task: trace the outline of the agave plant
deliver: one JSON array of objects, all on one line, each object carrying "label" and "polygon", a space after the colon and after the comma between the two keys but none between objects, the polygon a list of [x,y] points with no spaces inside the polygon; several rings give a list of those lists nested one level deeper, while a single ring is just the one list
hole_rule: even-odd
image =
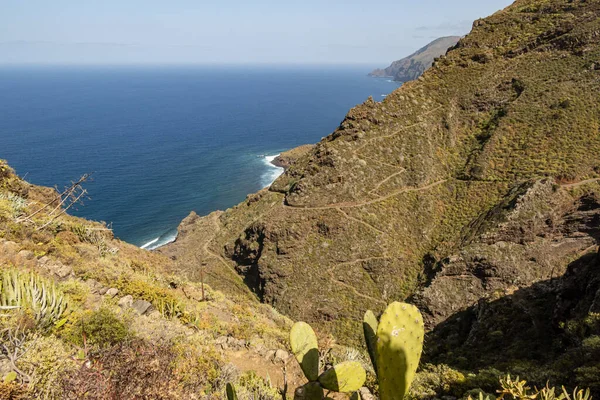
[{"label": "agave plant", "polygon": [[41,327],[47,327],[60,321],[69,306],[66,298],[63,293],[58,290],[54,284],[31,272],[25,272],[14,269],[7,269],[1,271],[0,288],[0,309],[4,310],[11,309],[27,309],[32,311],[36,322]]}]

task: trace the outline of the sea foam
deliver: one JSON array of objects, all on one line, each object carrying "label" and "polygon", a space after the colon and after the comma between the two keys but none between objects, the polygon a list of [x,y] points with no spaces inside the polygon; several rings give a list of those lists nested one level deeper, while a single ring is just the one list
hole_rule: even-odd
[{"label": "sea foam", "polygon": [[277,154],[272,156],[265,156],[263,159],[264,163],[270,168],[261,176],[261,183],[264,188],[269,187],[279,176],[283,174],[284,168],[273,165],[272,162],[281,154]]},{"label": "sea foam", "polygon": [[162,235],[148,242],[140,247],[147,250],[155,250],[159,248],[173,242],[177,239],[177,230],[170,230]]}]

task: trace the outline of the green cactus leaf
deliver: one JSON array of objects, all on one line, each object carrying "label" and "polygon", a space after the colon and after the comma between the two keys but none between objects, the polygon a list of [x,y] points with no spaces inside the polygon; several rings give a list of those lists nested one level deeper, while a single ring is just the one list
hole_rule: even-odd
[{"label": "green cactus leaf", "polygon": [[302,370],[309,381],[316,381],[319,374],[319,355],[317,338],[312,328],[307,323],[301,322],[297,322],[293,326],[290,332],[290,343],[293,353],[300,365]]},{"label": "green cactus leaf", "polygon": [[350,397],[350,400],[361,400],[361,398],[358,392],[354,392]]},{"label": "green cactus leaf", "polygon": [[376,347],[378,322],[376,317],[371,310],[367,310],[364,316],[363,323],[363,327],[364,335],[368,351],[374,370],[377,371],[376,358]]},{"label": "green cactus leaf", "polygon": [[324,388],[332,391],[346,393],[356,391],[362,387],[366,379],[366,372],[359,362],[353,361],[348,361],[336,365],[323,373],[319,378],[319,382]]},{"label": "green cactus leaf", "polygon": [[294,395],[294,400],[323,400],[324,396],[324,392],[322,386],[317,382],[310,382],[296,389]]},{"label": "green cactus leaf", "polygon": [[9,384],[13,382],[17,379],[17,374],[15,371],[11,371],[3,378],[3,382],[7,384]]},{"label": "green cactus leaf", "polygon": [[237,394],[235,388],[231,383],[227,383],[226,388],[227,399],[230,400],[238,400]]},{"label": "green cactus leaf", "polygon": [[422,352],[424,333],[424,326],[421,314],[414,305],[396,302],[389,305],[381,317],[378,327],[377,334],[376,358],[378,367],[377,372],[380,394],[380,398],[386,400],[402,400],[407,393],[416,372]]}]

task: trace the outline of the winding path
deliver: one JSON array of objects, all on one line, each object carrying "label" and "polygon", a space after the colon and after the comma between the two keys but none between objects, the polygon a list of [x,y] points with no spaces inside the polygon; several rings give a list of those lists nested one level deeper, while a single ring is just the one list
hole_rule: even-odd
[{"label": "winding path", "polygon": [[589,179],[574,183],[566,184],[562,184],[561,187],[569,189],[579,187],[589,183],[592,183],[600,181],[600,178],[591,178],[593,179]]},{"label": "winding path", "polygon": [[373,199],[355,203],[340,203],[321,206],[310,207],[306,206],[296,206],[288,204],[284,202],[283,206],[298,210],[325,210],[330,209],[353,208],[360,207],[373,204],[384,201],[391,198],[404,193],[413,192],[424,191],[447,182],[448,179],[444,179],[421,187],[412,187],[400,189],[383,196]]}]

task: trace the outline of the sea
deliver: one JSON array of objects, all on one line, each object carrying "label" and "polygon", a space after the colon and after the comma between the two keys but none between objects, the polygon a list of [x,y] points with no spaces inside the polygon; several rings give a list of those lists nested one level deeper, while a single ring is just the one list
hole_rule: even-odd
[{"label": "sea", "polygon": [[0,158],[6,159],[19,175],[34,184],[63,188],[86,173],[92,173],[92,180],[86,183],[88,198],[71,210],[73,214],[109,224],[118,238],[147,249],[153,249],[175,240],[179,222],[192,211],[204,216],[215,210],[228,208],[244,200],[247,195],[270,185],[284,171],[270,163],[280,152],[304,144],[317,142],[336,128],[350,108],[365,101],[370,95],[378,102],[401,85],[388,79],[372,78],[366,75],[374,66],[0,66]]}]

